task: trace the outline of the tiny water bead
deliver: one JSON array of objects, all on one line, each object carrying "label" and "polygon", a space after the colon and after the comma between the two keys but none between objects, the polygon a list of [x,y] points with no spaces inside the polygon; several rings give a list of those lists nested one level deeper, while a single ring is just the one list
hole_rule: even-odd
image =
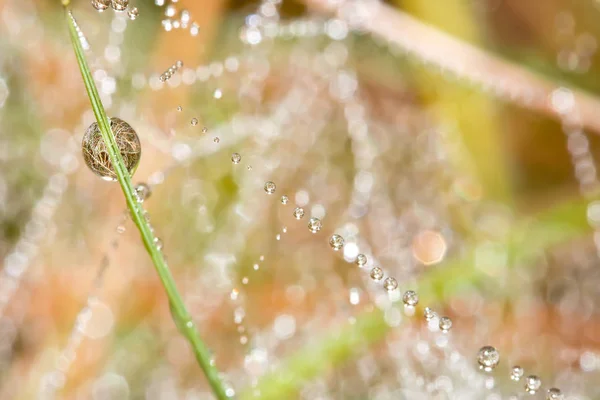
[{"label": "tiny water bead", "polygon": [[525,382],[525,391],[530,394],[534,394],[540,389],[541,385],[541,380],[538,376],[534,375],[531,375],[526,377]]},{"label": "tiny water bead", "polygon": [[264,185],[264,190],[268,195],[275,193],[276,189],[276,185],[275,183],[271,181],[267,181]]},{"label": "tiny water bead", "polygon": [[197,36],[199,33],[200,28],[198,24],[196,23],[192,23],[190,30],[190,31],[191,36]]},{"label": "tiny water bead", "polygon": [[383,284],[383,287],[389,292],[396,290],[398,287],[398,283],[396,279],[392,277],[387,277],[389,278],[386,278]]},{"label": "tiny water bead", "polygon": [[111,0],[91,0],[91,3],[92,5],[97,11],[102,12],[106,10],[110,5],[111,4]]},{"label": "tiny water bead", "polygon": [[129,4],[129,0],[112,0],[111,3],[113,10],[120,12],[126,10]]},{"label": "tiny water bead", "polygon": [[341,236],[337,234],[333,234],[330,238],[329,243],[330,247],[335,251],[337,251],[344,247],[344,238]]},{"label": "tiny water bead", "polygon": [[214,143],[218,143],[220,142],[220,138],[218,137],[214,137],[213,141]]},{"label": "tiny water bead", "polygon": [[565,398],[564,397],[560,389],[556,388],[549,388],[546,395],[546,400],[562,400]]},{"label": "tiny water bead", "polygon": [[177,106],[177,111],[181,112],[183,110],[182,106]]},{"label": "tiny water bead", "polygon": [[511,368],[510,379],[514,381],[520,381],[524,374],[524,370],[522,367],[518,366],[514,366]]},{"label": "tiny water bead", "polygon": [[289,200],[288,196],[286,195],[282,195],[280,201],[282,202],[280,203],[284,205],[288,204]]},{"label": "tiny water bead", "polygon": [[439,327],[443,332],[447,332],[451,329],[452,325],[452,320],[448,317],[441,317],[439,321]]},{"label": "tiny water bead", "polygon": [[203,126],[202,133],[205,134],[208,132],[208,128],[204,127]]},{"label": "tiny water bead", "polygon": [[162,250],[163,246],[163,243],[161,239],[157,237],[154,238],[154,243],[156,247],[159,251]]},{"label": "tiny water bead", "polygon": [[492,371],[498,364],[500,360],[500,355],[496,348],[489,346],[484,346],[479,350],[477,358],[478,363],[481,369],[487,372]]},{"label": "tiny water bead", "polygon": [[437,316],[436,312],[431,309],[432,308],[426,307],[425,306],[424,312],[424,316],[426,320],[426,321],[430,321]]},{"label": "tiny water bead", "polygon": [[375,267],[371,269],[370,274],[371,279],[372,279],[375,281],[379,281],[382,279],[383,279],[384,274],[382,269],[378,267]]},{"label": "tiny water bead", "polygon": [[316,218],[310,218],[308,225],[310,232],[315,233],[319,232],[320,231],[322,227],[322,223],[320,219]]},{"label": "tiny water bead", "polygon": [[151,190],[149,186],[145,183],[141,183],[137,184],[135,188],[135,192],[138,202],[142,203],[149,198],[151,194]]},{"label": "tiny water bead", "polygon": [[193,126],[197,126],[198,124],[198,119],[196,118],[192,118],[190,122],[191,125]]},{"label": "tiny water bead", "polygon": [[304,217],[305,213],[303,208],[299,207],[296,207],[293,213],[294,218],[298,220],[299,220]]},{"label": "tiny water bead", "polygon": [[136,20],[139,15],[139,11],[137,7],[134,7],[128,10],[128,16],[130,20]]},{"label": "tiny water bead", "polygon": [[367,262],[367,257],[363,254],[358,254],[356,259],[356,263],[358,266],[363,267]]},{"label": "tiny water bead", "polygon": [[[409,290],[404,293],[402,300],[405,305],[413,307],[417,305],[419,300],[418,295],[415,291]],[[428,308],[425,309],[428,310]]]},{"label": "tiny water bead", "polygon": [[[87,166],[97,175],[106,180],[113,181],[117,181],[117,176],[111,161],[107,147],[102,137],[98,124],[94,121],[86,131],[83,137],[82,144],[82,151],[84,160]],[[139,163],[141,156],[141,145],[137,134],[129,124],[118,118],[110,118],[110,127],[114,135],[117,145],[126,168],[130,175],[134,173]]]}]

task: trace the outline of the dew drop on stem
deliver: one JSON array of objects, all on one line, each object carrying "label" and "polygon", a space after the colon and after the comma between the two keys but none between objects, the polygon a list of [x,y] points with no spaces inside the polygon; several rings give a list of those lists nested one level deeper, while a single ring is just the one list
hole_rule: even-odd
[{"label": "dew drop on stem", "polygon": [[553,387],[553,388],[548,389],[546,395],[546,400],[562,400],[565,398],[564,397],[560,389],[556,388]]},{"label": "dew drop on stem", "polygon": [[146,200],[151,196],[151,190],[149,186],[145,183],[141,182],[142,183],[138,183],[135,187],[135,193],[138,203],[142,203]]},{"label": "dew drop on stem", "polygon": [[[93,172],[104,180],[113,181],[117,181],[117,176],[111,161],[108,149],[101,134],[98,124],[94,122],[89,127],[84,134],[82,142],[82,151],[84,160],[86,164]],[[110,127],[114,135],[115,140],[125,166],[130,175],[133,175],[139,163],[141,156],[141,144],[138,136],[134,129],[126,122],[118,118],[110,118]]]}]

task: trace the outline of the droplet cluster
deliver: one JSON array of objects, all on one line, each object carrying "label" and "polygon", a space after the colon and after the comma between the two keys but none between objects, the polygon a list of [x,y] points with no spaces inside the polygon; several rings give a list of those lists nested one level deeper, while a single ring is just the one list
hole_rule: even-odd
[{"label": "droplet cluster", "polygon": [[[200,31],[200,27],[199,24],[193,21],[191,15],[190,11],[186,9],[180,10],[177,9],[177,2],[173,1],[165,7],[164,15],[165,19],[162,20],[161,24],[164,30],[168,32],[174,30],[182,29],[183,30],[189,30],[190,35],[194,37],[198,35]],[[155,1],[155,5],[164,6],[165,4],[164,0]]]},{"label": "droplet cluster", "polygon": [[[169,80],[177,71],[183,67],[183,62],[180,60],[176,61],[176,62],[160,75],[160,78],[159,78],[161,82],[165,82]],[[196,123],[197,125],[197,121],[196,119]]]},{"label": "droplet cluster", "polygon": [[99,12],[102,12],[106,10],[110,7],[116,12],[120,12],[127,11],[128,16],[131,20],[135,20],[139,15],[139,10],[135,7],[129,8],[129,0],[91,0],[92,7]]}]

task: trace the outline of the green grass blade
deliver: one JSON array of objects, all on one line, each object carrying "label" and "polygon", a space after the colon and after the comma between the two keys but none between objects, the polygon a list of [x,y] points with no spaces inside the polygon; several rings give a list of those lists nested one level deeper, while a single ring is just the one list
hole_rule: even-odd
[{"label": "green grass blade", "polygon": [[71,12],[67,7],[68,3],[64,1],[68,26],[73,47],[89,99],[103,139],[107,145],[107,149],[119,183],[121,187],[133,220],[139,231],[146,250],[150,256],[168,297],[173,318],[176,325],[192,346],[195,356],[207,379],[217,399],[227,399],[224,386],[215,367],[211,364],[209,351],[201,339],[177,289],[173,278],[161,252],[154,243],[154,236],[144,216],[144,211],[134,195],[134,189],[129,174],[125,165],[110,127],[110,123],[103,106],[85,57],[83,49],[78,35],[77,26]]}]

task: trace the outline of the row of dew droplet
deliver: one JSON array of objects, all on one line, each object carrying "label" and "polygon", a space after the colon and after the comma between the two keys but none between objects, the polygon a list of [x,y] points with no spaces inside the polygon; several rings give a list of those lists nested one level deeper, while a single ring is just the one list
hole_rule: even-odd
[{"label": "row of dew droplet", "polygon": [[[189,29],[190,35],[193,36],[198,36],[200,29],[198,23],[192,21],[190,12],[186,9],[178,11],[174,3],[177,3],[177,0],[171,0],[171,3],[165,9],[165,13],[166,19],[162,20],[162,26],[165,31],[170,31],[173,29]],[[132,20],[138,19],[139,11],[137,7],[129,7],[129,0],[91,0],[91,4],[96,11],[100,12],[104,12],[110,7],[117,12],[122,12],[127,11],[128,18]],[[155,0],[155,5],[163,7],[165,4],[165,0]]]},{"label": "row of dew droplet", "polygon": [[[485,372],[492,372],[500,362],[500,353],[495,347],[487,345],[480,348],[476,358],[479,368]],[[384,271],[379,266],[373,266],[369,274],[371,279],[376,282],[383,282],[383,288],[388,292],[395,292],[398,288],[398,281],[392,276],[385,277]],[[425,307],[423,314],[426,321],[428,322],[438,318],[438,327],[444,333],[449,332],[453,324],[451,318],[445,316],[439,317],[436,312],[429,307]],[[524,388],[527,393],[533,395],[539,391],[542,385],[541,379],[536,375],[530,375],[524,378],[525,383]],[[401,298],[405,307],[414,309],[419,302],[418,294],[412,290],[406,290]],[[333,233],[329,238],[328,245],[336,252],[344,248],[345,240],[341,235]],[[319,218],[311,217],[308,222],[308,228],[311,233],[318,233],[323,228],[323,223]],[[564,397],[560,389],[553,387],[546,391],[546,400],[562,400]],[[509,377],[514,381],[520,381],[524,375],[524,369],[518,365],[511,368]],[[266,194],[273,195],[276,191],[277,186],[273,181],[266,181],[263,188]],[[359,267],[363,267],[369,262],[366,255],[359,253],[354,261]],[[305,215],[304,207],[296,207],[293,211],[293,217],[297,220],[303,219]],[[234,164],[239,163],[240,156],[235,152],[231,159]],[[281,204],[287,205],[289,201],[288,196],[282,195],[280,199]]]},{"label": "row of dew droplet", "polygon": [[160,76],[160,78],[159,78],[161,82],[165,82],[171,78],[177,71],[183,67],[183,62],[180,60],[178,60],[164,72]]}]

